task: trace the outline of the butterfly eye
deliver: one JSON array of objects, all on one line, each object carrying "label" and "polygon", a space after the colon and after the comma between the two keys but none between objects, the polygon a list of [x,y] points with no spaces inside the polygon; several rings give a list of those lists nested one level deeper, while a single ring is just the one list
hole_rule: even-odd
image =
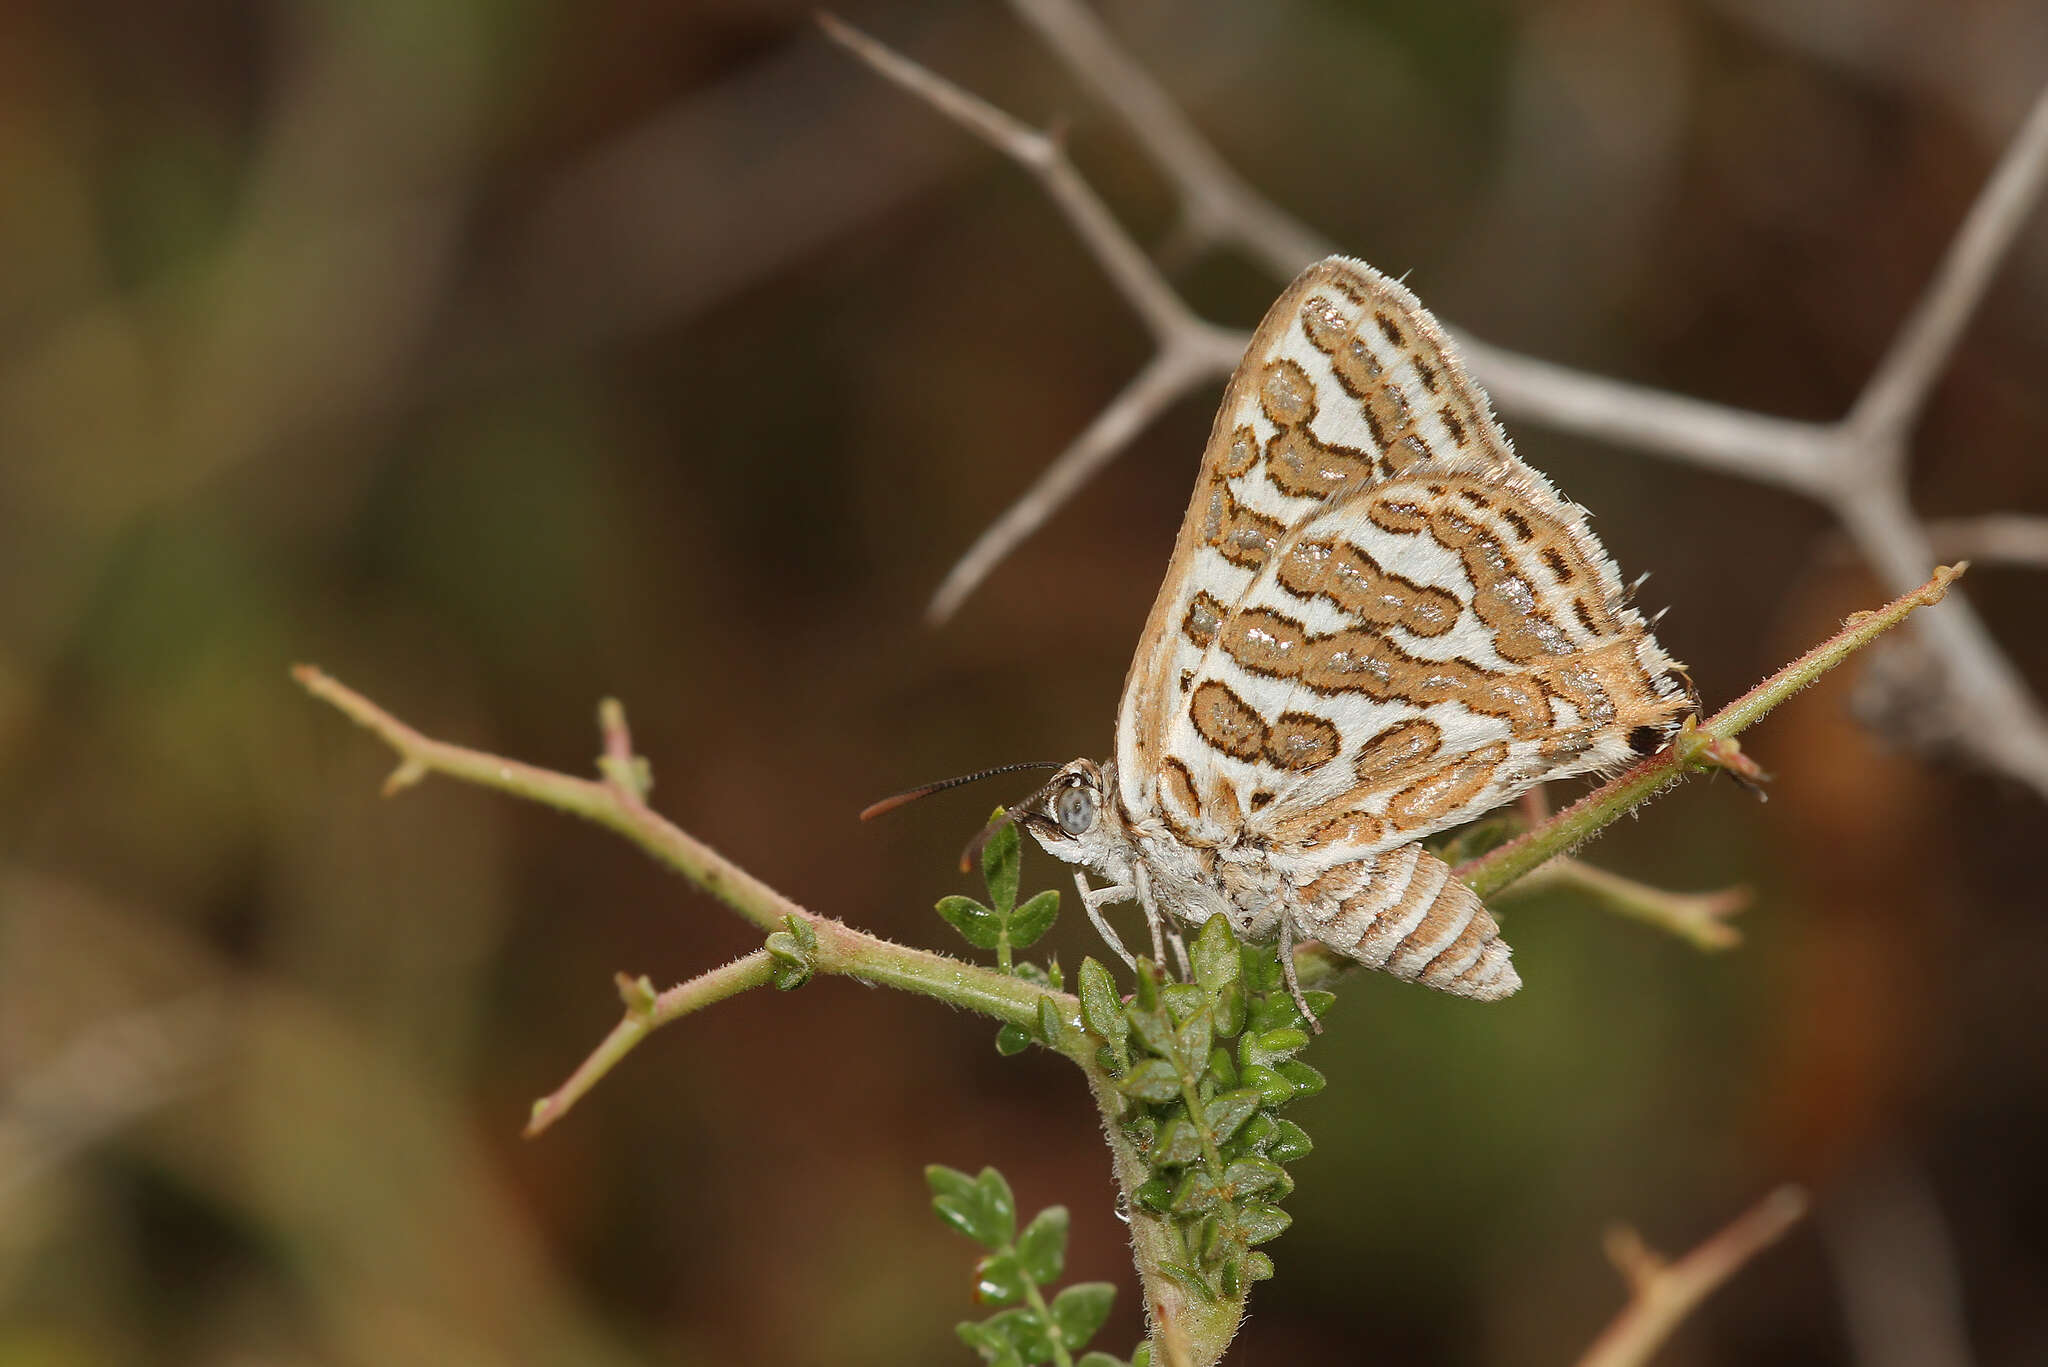
[{"label": "butterfly eye", "polygon": [[1093,792],[1085,787],[1075,786],[1062,789],[1053,800],[1054,815],[1061,828],[1070,836],[1080,836],[1093,827],[1097,817],[1097,801]]}]

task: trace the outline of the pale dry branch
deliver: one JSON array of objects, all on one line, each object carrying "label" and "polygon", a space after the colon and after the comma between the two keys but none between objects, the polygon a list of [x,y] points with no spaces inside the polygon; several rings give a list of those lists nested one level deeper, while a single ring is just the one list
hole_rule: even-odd
[{"label": "pale dry branch", "polygon": [[[2002,156],[1913,310],[1847,416],[1834,424],[1793,421],[1620,382],[1500,349],[1452,329],[1475,374],[1503,410],[1522,419],[1797,491],[1830,508],[1862,554],[1894,593],[1921,582],[1935,562],[1931,541],[1906,501],[1905,470],[1909,431],[1977,304],[2048,179],[2048,91],[2043,92]],[[1136,248],[1077,177],[1052,138],[1025,127],[880,44],[828,24],[837,37],[898,83],[970,127],[1038,175],[1151,329],[1162,351],[1106,412],[949,572],[928,613],[944,621],[1003,558],[1113,455],[1115,433],[1134,434],[1134,395],[1156,384],[1163,355],[1193,333],[1186,309],[1159,301],[1157,271],[1132,261]],[[1228,244],[1283,279],[1335,247],[1264,197],[1233,171],[1081,0],[1010,0],[1015,11],[1036,30],[1097,100],[1121,120],[1174,186],[1183,218],[1174,240],[1189,248]],[[2048,794],[2048,721],[1968,604],[1958,601],[1919,627],[1940,660],[1947,681],[1940,704],[1955,717],[1946,727],[1978,761]]]},{"label": "pale dry branch", "polygon": [[1852,1359],[1860,1367],[1969,1367],[1973,1361],[1956,1250],[1938,1202],[1925,1177],[1897,1155],[1884,1155],[1831,1196],[1817,1221],[1817,1231],[1835,1269]]},{"label": "pale dry branch", "polygon": [[1182,223],[1178,233],[1190,253],[1216,245],[1232,245],[1251,256],[1276,277],[1288,278],[1310,262],[1335,252],[1334,244],[1263,197],[1216,153],[1150,73],[1126,54],[1091,10],[1074,0],[1011,0],[1014,11],[1035,29],[1103,106],[1113,109],[1167,174],[1180,194]]},{"label": "pale dry branch", "polygon": [[1129,441],[1163,410],[1208,379],[1228,374],[1234,359],[1218,363],[1189,345],[1162,347],[1131,382],[1096,417],[1070,445],[998,519],[984,530],[947,574],[930,602],[926,616],[934,626],[946,622],[984,579],[1103,466],[1121,452]]},{"label": "pale dry branch", "polygon": [[1982,565],[2048,570],[2048,517],[2013,514],[1995,514],[1973,518],[1942,519],[1926,523],[1924,529],[1936,557],[1946,560],[1965,558]]},{"label": "pale dry branch", "polygon": [[1703,950],[1729,949],[1741,943],[1741,933],[1728,919],[1745,909],[1752,899],[1748,888],[1736,887],[1701,893],[1681,893],[1658,888],[1565,856],[1554,859],[1522,878],[1511,890],[1516,896],[1561,888],[1584,895],[1610,911],[1667,930]]},{"label": "pale dry branch", "polygon": [[[1966,216],[1928,286],[1841,426],[1850,440],[1845,454],[1896,453],[1894,466],[1903,466],[1905,440],[1935,381],[2024,223],[2031,217],[2048,173],[2048,89],[2043,89]],[[1871,472],[1867,459],[1840,473],[1845,482],[1880,474],[1896,482],[1904,477],[1899,468]]]},{"label": "pale dry branch", "polygon": [[[1038,179],[1163,349],[1182,335],[1216,331],[1185,304],[1075,168],[1057,136],[1028,126],[826,12],[817,17],[825,33],[884,77],[931,105],[934,109],[1030,170]],[[1231,365],[1242,350],[1241,340],[1231,356]]]},{"label": "pale dry branch", "polygon": [[1635,1231],[1622,1226],[1609,1232],[1606,1251],[1630,1290],[1630,1301],[1582,1357],[1578,1367],[1633,1367],[1648,1360],[1692,1310],[1752,1258],[1778,1240],[1807,1212],[1807,1195],[1794,1185],[1778,1188],[1714,1236],[1677,1261],[1669,1263],[1647,1247]]}]

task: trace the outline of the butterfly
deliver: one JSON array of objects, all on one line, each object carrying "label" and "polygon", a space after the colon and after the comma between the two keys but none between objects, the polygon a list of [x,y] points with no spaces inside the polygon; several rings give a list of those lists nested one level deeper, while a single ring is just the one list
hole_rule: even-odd
[{"label": "butterfly", "polygon": [[1661,747],[1696,703],[1684,674],[1629,603],[1616,567],[1577,507],[1519,458],[1437,322],[1406,287],[1361,262],[1334,255],[1299,275],[1266,314],[1227,387],[1172,556],[1126,677],[1110,761],[1074,760],[1011,815],[1049,854],[1072,865],[1087,914],[1121,956],[1131,958],[1100,912],[1105,903],[1140,902],[1159,957],[1161,913],[1196,928],[1220,911],[1244,939],[1278,942],[1297,1002],[1292,946],[1308,939],[1392,976],[1465,997],[1495,1001],[1521,985],[1493,915],[1420,840],[1481,815],[1541,781],[1612,769]]}]

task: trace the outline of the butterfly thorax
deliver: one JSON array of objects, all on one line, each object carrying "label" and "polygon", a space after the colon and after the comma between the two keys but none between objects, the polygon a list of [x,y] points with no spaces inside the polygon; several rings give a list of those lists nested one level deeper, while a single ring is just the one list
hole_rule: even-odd
[{"label": "butterfly thorax", "polygon": [[1262,841],[1246,840],[1215,847],[1190,843],[1156,810],[1131,811],[1118,793],[1114,764],[1076,760],[1048,787],[1042,806],[1018,812],[1019,823],[1054,857],[1089,869],[1110,884],[1146,894],[1152,906],[1195,928],[1222,911],[1241,934],[1253,939],[1272,938],[1286,909],[1295,899]]}]

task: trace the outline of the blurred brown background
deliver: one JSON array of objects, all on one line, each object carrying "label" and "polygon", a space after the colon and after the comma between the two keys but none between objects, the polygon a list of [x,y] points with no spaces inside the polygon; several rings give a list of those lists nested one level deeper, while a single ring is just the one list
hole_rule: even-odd
[{"label": "blurred brown background", "polygon": [[[823,42],[800,3],[513,0],[0,4],[0,1363],[961,1363],[972,1249],[929,1216],[921,1165],[1002,1166],[1026,1205],[1074,1208],[1073,1273],[1123,1287],[1104,1346],[1126,1353],[1139,1328],[1105,1157],[1077,1078],[1048,1057],[997,1058],[988,1024],[841,979],[740,999],[660,1034],[544,1140],[518,1138],[530,1099],[552,1088],[615,1020],[614,969],[674,982],[759,943],[738,920],[596,829],[440,780],[383,804],[384,751],[288,684],[287,664],[311,659],[432,733],[581,773],[596,752],[595,699],[624,699],[665,811],[797,899],[890,937],[947,946],[931,906],[1000,785],[857,826],[864,802],[909,783],[999,761],[1105,752],[1118,685],[1187,496],[1211,398],[1181,404],[936,634],[919,615],[943,570],[1145,359],[1146,338],[1030,180]],[[1349,983],[1315,1061],[1333,1085],[1294,1113],[1318,1142],[1234,1361],[1539,1364],[1569,1361],[1621,1302],[1599,1232],[1620,1217],[1676,1252],[1786,1178],[1814,1185],[1817,1217],[1706,1305],[1663,1362],[2018,1364],[2048,1360],[2048,1014],[2042,794],[1893,746],[1856,724],[1844,675],[1744,738],[1777,779],[1764,806],[1727,784],[1694,783],[1598,843],[1595,861],[1674,888],[1755,887],[1743,948],[1717,957],[1555,896],[1506,913],[1528,990],[1487,1010],[1365,975]],[[1249,179],[1482,337],[1551,359],[1789,417],[1834,418],[1853,398],[2048,71],[2039,0],[1497,4],[1120,0],[1102,12]],[[1715,473],[1559,436],[1509,419],[1526,455],[1587,505],[1714,703],[1883,596],[1806,502]],[[2048,510],[2048,218],[2036,213],[1948,369],[1916,442],[1915,502],[1927,515]],[[1077,160],[1147,242],[1172,226],[1166,185],[1000,3],[872,2],[847,17],[1032,122],[1069,121]],[[2048,685],[2040,573],[1985,568],[1967,589],[2036,691]],[[1247,326],[1279,284],[1221,256],[1178,276],[1209,316]],[[1053,940],[1069,966],[1095,947],[1072,906]]]}]

